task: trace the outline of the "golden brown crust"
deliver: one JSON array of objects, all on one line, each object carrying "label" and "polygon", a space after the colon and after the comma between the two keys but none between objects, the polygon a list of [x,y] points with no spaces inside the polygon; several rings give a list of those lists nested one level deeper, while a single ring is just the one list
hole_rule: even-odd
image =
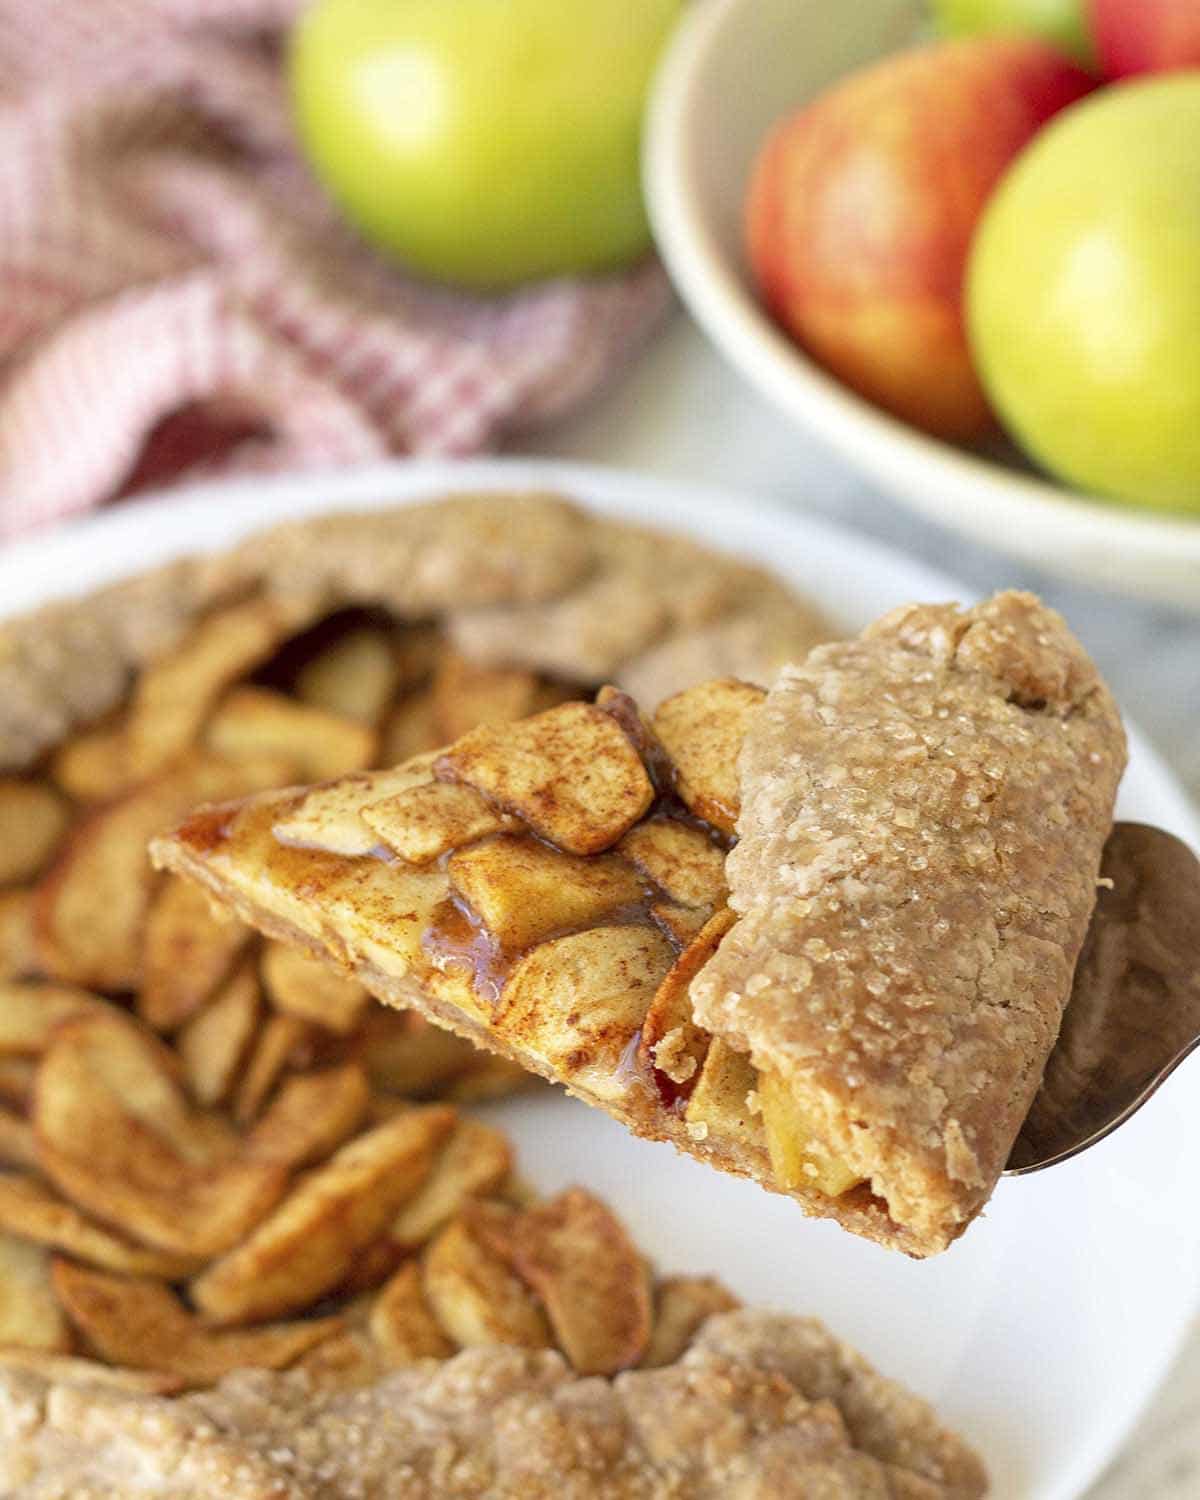
[{"label": "golden brown crust", "polygon": [[474,659],[549,670],[583,683],[637,668],[644,655],[665,649],[695,629],[769,617],[770,631],[743,640],[741,657],[764,678],[783,649],[798,654],[829,634],[813,610],[759,570],[683,541],[596,518],[561,497],[539,494],[460,495],[387,511],[339,514],[286,524],[256,535],[221,555],[183,560],[88,595],[0,623],[0,770],[23,768],[77,727],[100,717],[124,698],[135,670],[171,650],[200,615],[254,592],[311,600],[317,613],[357,604],[380,605],[404,621],[440,616]]},{"label": "golden brown crust", "polygon": [[753,609],[738,612],[672,636],[619,669],[620,686],[649,713],[671,695],[716,677],[762,684],[773,682],[785,663],[801,659],[809,647],[829,638],[830,632],[814,611],[810,613],[807,631],[799,633],[795,601],[763,574],[754,594]]},{"label": "golden brown crust", "polygon": [[[727,861],[732,905],[742,917],[691,989],[698,1022],[750,1054],[756,1065],[786,1075],[820,1114],[824,1138],[888,1200],[874,1205],[875,1236],[919,1255],[943,1249],[982,1207],[1002,1170],[1054,1042],[1095,898],[1095,882],[1126,750],[1117,708],[1094,667],[1061,618],[1030,596],[1008,592],[975,609],[913,605],[884,618],[857,640],[816,649],[803,665],[786,669],[743,742],[740,842]],[[814,1195],[810,1208],[840,1216],[838,1204]],[[861,1190],[851,1196],[855,1210],[873,1211]]]},{"label": "golden brown crust", "polygon": [[578,586],[551,600],[459,611],[451,623],[452,636],[471,659],[499,666],[515,660],[555,676],[569,675],[590,682],[637,680],[642,707],[651,708],[667,693],[720,674],[717,653],[735,658],[740,675],[764,681],[781,660],[801,653],[829,634],[822,620],[765,571],[714,553],[689,540],[619,523],[594,521],[594,565]]},{"label": "golden brown crust", "polygon": [[578,1500],[884,1500],[975,1500],[987,1491],[979,1459],[940,1425],[930,1407],[883,1378],[813,1321],[766,1314],[734,1313],[711,1319],[689,1352],[676,1365],[604,1379],[572,1376],[557,1354],[508,1349],[471,1350],[441,1366],[427,1362],[397,1372],[365,1392],[315,1392],[302,1374],[242,1373],[212,1390],[172,1401],[68,1384],[51,1385],[25,1372],[0,1370],[0,1488],[17,1500],[99,1500],[130,1491],[167,1500],[341,1500],[354,1494],[390,1500],[574,1497]]}]

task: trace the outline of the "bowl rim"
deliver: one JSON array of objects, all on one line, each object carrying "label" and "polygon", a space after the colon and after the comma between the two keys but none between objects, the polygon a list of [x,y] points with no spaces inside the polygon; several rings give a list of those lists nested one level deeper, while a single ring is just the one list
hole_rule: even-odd
[{"label": "bowl rim", "polygon": [[[1077,533],[1080,520],[1090,518],[1104,528],[1104,549],[1156,560],[1169,553],[1177,562],[1200,561],[1200,522],[1149,509],[1141,510],[1016,471],[915,429],[863,399],[818,366],[771,319],[748,292],[710,231],[690,179],[688,125],[700,102],[699,74],[727,31],[756,0],[697,0],[681,21],[661,61],[650,98],[643,147],[643,170],[648,208],[658,247],[679,293],[702,328],[742,374],[777,405],[882,483],[889,495],[948,525],[943,505],[922,497],[924,486],[969,492],[974,500],[1005,507],[1013,531],[1027,528],[1042,535]],[[793,0],[798,5],[824,0]]]}]

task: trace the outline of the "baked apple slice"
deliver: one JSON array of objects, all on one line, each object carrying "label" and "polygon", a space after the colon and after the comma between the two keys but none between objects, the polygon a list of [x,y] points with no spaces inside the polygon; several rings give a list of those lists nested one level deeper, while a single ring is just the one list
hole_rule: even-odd
[{"label": "baked apple slice", "polygon": [[158,864],[195,878],[246,922],[330,960],[374,992],[560,1083],[637,1131],[796,1198],[805,1210],[918,1257],[943,1250],[982,1208],[1005,1164],[1054,1042],[1095,898],[1095,882],[1126,750],[1118,713],[1096,670],[1058,616],[1028,595],[1004,594],[974,609],[915,605],[892,613],[852,641],[817,648],[768,692],[732,679],[703,683],[664,702],[647,725],[628,696],[605,688],[593,704],[567,703],[517,722],[492,722],[403,767],[202,810],[152,847]]}]

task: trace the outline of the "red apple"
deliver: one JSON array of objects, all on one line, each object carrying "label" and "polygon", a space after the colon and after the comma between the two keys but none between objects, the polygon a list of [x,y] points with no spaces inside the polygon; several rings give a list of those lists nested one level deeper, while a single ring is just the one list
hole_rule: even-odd
[{"label": "red apple", "polygon": [[1105,74],[1112,79],[1139,73],[1200,67],[1200,0],[1090,0],[1091,23],[1099,58]]},{"label": "red apple", "polygon": [[1093,87],[1090,76],[1044,42],[1022,37],[988,37],[931,45],[895,55],[840,82],[776,127],[758,159],[746,210],[750,260],[770,311],[813,356],[859,393],[921,428],[948,439],[968,441],[987,433],[993,419],[969,353],[962,310],[965,263],[976,222],[999,176],[1044,122]]}]

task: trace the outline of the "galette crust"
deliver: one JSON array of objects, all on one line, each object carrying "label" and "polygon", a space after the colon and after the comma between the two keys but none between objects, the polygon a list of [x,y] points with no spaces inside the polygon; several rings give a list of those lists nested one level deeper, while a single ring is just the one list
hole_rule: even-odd
[{"label": "galette crust", "polygon": [[100,717],[123,699],[138,668],[171,650],[199,616],[255,592],[311,602],[314,614],[352,605],[382,606],[402,621],[441,617],[451,637],[475,660],[548,671],[585,684],[636,672],[643,657],[671,647],[695,630],[735,626],[747,672],[766,678],[783,652],[796,656],[830,633],[814,610],[761,570],[686,541],[603,519],[555,495],[525,493],[454,496],[383,511],[335,514],[287,524],[253,535],[229,551],[181,560],[100,590],[0,622],[0,771],[23,769],[76,728]]},{"label": "galette crust", "polygon": [[677,1365],[605,1379],[573,1376],[560,1355],[503,1348],[469,1350],[444,1364],[423,1361],[357,1393],[315,1392],[303,1374],[235,1373],[215,1389],[169,1400],[80,1385],[55,1385],[0,1364],[0,1490],[12,1500],[98,1500],[132,1492],[165,1500],[534,1500],[844,1500],[974,1500],[987,1490],[982,1465],[922,1401],[886,1379],[813,1320],[744,1311],[712,1318]]},{"label": "galette crust", "polygon": [[1007,592],[978,607],[908,606],[882,619],[856,640],[818,648],[782,674],[742,744],[740,841],[727,860],[731,905],[740,918],[691,988],[696,1019],[766,1068],[790,1078],[820,1115],[825,1139],[888,1200],[909,1252],[935,1252],[955,1238],[990,1196],[1033,1098],[1055,1039],[1095,900],[1096,880],[1125,758],[1125,739],[1116,705],[1085,652],[1057,614],[1029,595]]}]

